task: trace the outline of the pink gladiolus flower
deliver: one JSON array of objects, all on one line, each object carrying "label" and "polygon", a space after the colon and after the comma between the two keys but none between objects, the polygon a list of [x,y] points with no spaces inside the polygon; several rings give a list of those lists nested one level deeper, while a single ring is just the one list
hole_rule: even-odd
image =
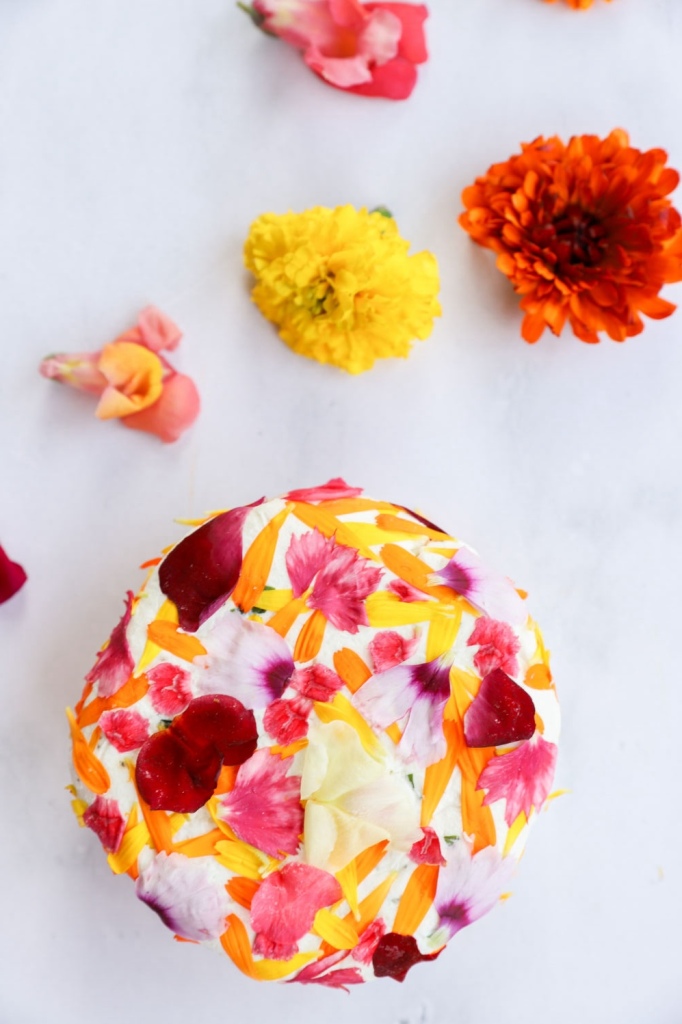
[{"label": "pink gladiolus flower", "polygon": [[544,740],[539,734],[508,753],[492,757],[480,777],[477,788],[487,790],[483,804],[488,805],[500,799],[506,799],[505,820],[510,827],[522,811],[528,816],[533,808],[539,810],[549,794],[554,776],[557,754],[557,745]]},{"label": "pink gladiolus flower", "polygon": [[133,593],[129,591],[126,597],[126,606],[124,614],[119,622],[112,632],[107,646],[97,654],[95,664],[86,676],[86,681],[97,685],[99,697],[109,697],[116,693],[126,682],[132,673],[134,666],[134,661],[127,641],[126,632],[131,616]]},{"label": "pink gladiolus flower", "polygon": [[428,14],[427,8],[419,4],[387,2],[362,3],[357,0],[254,0],[250,13],[258,25],[269,34],[277,36],[302,51],[305,63],[322,79],[336,88],[362,95],[383,97],[398,100],[408,98],[415,86],[417,77],[416,65],[427,61],[423,24]]},{"label": "pink gladiolus flower", "polygon": [[181,336],[179,329],[169,318],[152,306],[141,312],[137,325],[100,350],[90,353],[63,353],[46,358],[40,365],[41,375],[98,396],[97,417],[103,419],[117,418],[128,428],[153,433],[166,443],[174,442],[193,423],[199,413],[200,401],[196,387],[190,378],[177,372],[159,352],[176,348]]},{"label": "pink gladiolus flower", "polygon": [[123,753],[138,749],[149,738],[149,723],[139,712],[121,709],[102,712],[99,723],[106,738],[119,752]]},{"label": "pink gladiolus flower", "polygon": [[86,826],[95,832],[105,850],[110,853],[118,853],[126,827],[126,822],[120,810],[118,802],[112,799],[106,799],[99,794],[91,805],[87,808],[83,815],[83,820]]},{"label": "pink gladiolus flower", "polygon": [[455,555],[443,569],[433,574],[433,582],[449,587],[491,618],[506,621],[517,627],[525,624],[528,614],[525,603],[507,578],[487,569],[482,563],[478,555],[466,548],[460,548]]},{"label": "pink gladiolus flower", "polygon": [[141,873],[136,884],[136,895],[157,913],[165,925],[181,937],[199,942],[218,938],[225,931],[227,915],[230,911],[230,900],[223,888],[215,885],[211,873],[210,858],[189,858],[177,853],[160,852]]},{"label": "pink gladiolus flower", "polygon": [[299,597],[312,585],[312,592],[308,600],[309,607],[320,610],[328,621],[336,628],[353,634],[358,633],[358,625],[368,625],[364,599],[377,589],[381,578],[381,570],[373,566],[353,549],[339,544],[332,538],[326,538],[316,529],[298,537],[292,537],[286,556],[286,566],[291,580],[294,597]]},{"label": "pink gladiolus flower", "polygon": [[290,863],[266,877],[253,897],[251,908],[251,924],[257,934],[254,944],[254,953],[273,959],[288,960],[298,952],[297,942],[311,929],[316,912],[342,898],[342,890],[334,876],[323,870],[301,863]]},{"label": "pink gladiolus flower", "polygon": [[482,678],[496,669],[501,669],[510,676],[516,675],[518,668],[517,655],[520,649],[520,644],[518,639],[508,623],[481,616],[476,621],[473,631],[467,642],[467,646],[478,646],[478,650],[474,656],[474,665]]},{"label": "pink gladiolus flower", "polygon": [[27,576],[22,566],[10,560],[0,545],[0,604],[8,600],[18,592],[27,580]]},{"label": "pink gladiolus flower", "polygon": [[154,710],[159,714],[167,718],[173,718],[184,711],[194,696],[190,684],[191,676],[186,670],[174,664],[168,663],[161,663],[148,670],[145,674],[150,684],[149,695]]},{"label": "pink gladiolus flower", "polygon": [[227,822],[240,839],[274,857],[281,857],[282,853],[296,854],[299,846],[299,837],[303,830],[303,810],[300,799],[300,776],[287,775],[293,761],[292,757],[282,759],[266,750],[259,750],[240,767],[233,789],[220,800],[218,814],[221,819]]},{"label": "pink gladiolus flower", "polygon": [[473,855],[467,842],[460,838],[450,850],[446,866],[440,869],[434,904],[440,918],[439,925],[447,932],[449,939],[463,928],[477,920],[492,909],[509,886],[516,864],[513,857],[502,858],[496,847],[487,847]]}]

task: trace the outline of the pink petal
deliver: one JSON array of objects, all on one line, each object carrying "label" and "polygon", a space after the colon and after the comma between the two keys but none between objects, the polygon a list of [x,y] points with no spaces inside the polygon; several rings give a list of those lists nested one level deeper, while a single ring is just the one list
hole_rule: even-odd
[{"label": "pink petal", "polygon": [[378,632],[369,644],[369,649],[373,664],[376,672],[381,673],[406,661],[412,656],[418,644],[418,637],[407,638],[394,631],[387,630]]},{"label": "pink petal", "polygon": [[134,667],[134,663],[127,640],[126,633],[131,617],[133,593],[129,591],[126,597],[126,606],[124,614],[119,622],[112,632],[107,646],[97,654],[95,664],[85,677],[87,682],[97,684],[99,697],[109,697],[116,693],[126,682],[132,673]]},{"label": "pink petal", "polygon": [[303,696],[313,701],[324,702],[329,702],[343,686],[343,681],[334,671],[321,664],[317,663],[303,669],[296,670],[291,679],[291,687]]},{"label": "pink petal", "polygon": [[510,827],[522,811],[528,816],[533,808],[539,810],[549,794],[554,776],[557,754],[557,745],[546,741],[539,734],[508,753],[493,757],[480,776],[477,788],[487,790],[483,804],[490,805],[500,799],[506,799],[505,820]]},{"label": "pink petal", "polygon": [[364,5],[366,11],[371,12],[379,9],[390,12],[400,19],[402,29],[398,52],[399,56],[414,64],[424,63],[428,59],[428,55],[425,43],[424,22],[428,16],[428,10],[424,5],[407,3],[383,2],[381,3],[368,3]]},{"label": "pink petal", "polygon": [[299,537],[292,537],[285,558],[286,567],[291,583],[294,597],[299,597],[308,589],[317,573],[323,566],[333,551],[334,543],[333,539],[327,539],[315,528]]},{"label": "pink petal", "polygon": [[362,975],[357,968],[344,968],[337,970],[330,970],[334,965],[346,959],[348,954],[344,949],[312,963],[303,968],[289,983],[297,982],[303,984],[320,984],[327,987],[338,988],[348,991],[346,985],[363,983]]},{"label": "pink petal", "polygon": [[300,777],[287,775],[294,758],[281,758],[264,750],[259,750],[239,768],[234,788],[221,799],[218,812],[220,818],[227,822],[240,839],[274,857],[297,853],[303,826],[303,810],[300,798]]},{"label": "pink petal", "polygon": [[263,624],[244,618],[236,611],[221,619],[203,640],[208,656],[195,659],[195,663],[206,670],[196,683],[202,693],[228,693],[252,708],[265,708],[274,700],[280,698],[294,670],[294,664],[289,646],[274,630]]},{"label": "pink petal", "polygon": [[175,373],[164,380],[162,394],[154,404],[142,410],[123,417],[120,422],[128,428],[152,433],[166,443],[173,443],[195,422],[200,410],[200,400],[198,392],[192,380],[186,375]]},{"label": "pink petal", "polygon": [[[254,10],[264,18],[263,30],[273,34],[299,49],[304,49],[310,45],[318,46],[327,51],[333,51],[341,43],[348,40],[348,34],[335,19],[330,8],[329,0],[254,0]],[[365,16],[360,5],[354,0],[344,0],[353,4],[360,12],[360,25],[364,22]]]},{"label": "pink petal", "polygon": [[103,712],[99,720],[99,724],[108,741],[120,752],[124,753],[141,747],[149,736],[149,723],[139,712],[119,709]]},{"label": "pink petal", "polygon": [[524,625],[528,617],[526,606],[512,584],[507,578],[487,569],[482,563],[478,555],[466,548],[460,548],[457,553],[443,569],[433,574],[435,581],[450,587],[491,618],[506,621],[515,626]]},{"label": "pink petal", "polygon": [[140,343],[155,352],[176,349],[182,337],[182,333],[178,326],[165,314],[152,305],[142,310],[139,316],[137,329]]},{"label": "pink petal", "polygon": [[410,851],[409,856],[411,860],[419,864],[427,864],[436,866],[443,866],[446,862],[442,853],[438,836],[431,827],[422,828],[423,838],[413,845]]},{"label": "pink petal", "polygon": [[403,100],[409,98],[413,91],[417,81],[417,73],[413,64],[399,56],[385,64],[374,66],[370,82],[350,86],[347,91],[359,95],[379,97],[395,100]]},{"label": "pink petal", "polygon": [[236,585],[242,567],[242,528],[252,506],[233,509],[215,517],[180,541],[164,559],[159,568],[159,581],[162,592],[178,606],[180,626],[184,631],[193,632],[227,600]]},{"label": "pink petal", "polygon": [[83,820],[86,826],[95,832],[105,850],[110,853],[118,853],[126,827],[126,821],[121,812],[118,802],[112,799],[106,799],[99,794],[83,815]]},{"label": "pink petal", "polygon": [[511,857],[502,858],[496,847],[489,846],[473,855],[465,840],[457,840],[449,850],[446,867],[440,869],[437,886],[435,905],[440,917],[439,926],[445,928],[451,937],[463,928],[477,920],[492,909],[509,886],[516,866],[516,861]]},{"label": "pink petal", "polygon": [[264,879],[253,898],[251,909],[251,923],[258,936],[254,949],[258,952],[259,939],[292,951],[291,956],[297,951],[297,941],[311,929],[316,912],[342,898],[342,890],[334,876],[320,869],[298,863],[289,863]]},{"label": "pink petal", "polygon": [[354,634],[358,632],[358,626],[368,624],[364,600],[378,588],[383,572],[353,549],[334,543],[333,548],[315,579],[312,595],[309,599],[309,607],[321,610],[328,621],[336,628]]},{"label": "pink petal", "polygon": [[277,744],[286,746],[304,738],[308,731],[308,719],[313,706],[312,701],[295,694],[292,698],[275,700],[266,710],[263,721],[264,727]]},{"label": "pink petal", "polygon": [[354,498],[362,495],[362,488],[355,488],[348,486],[342,478],[337,477],[318,487],[290,491],[285,497],[285,500],[301,502],[309,502],[332,501],[347,498]]},{"label": "pink petal", "polygon": [[141,872],[136,884],[136,896],[155,910],[165,925],[181,937],[200,942],[219,938],[226,928],[226,920],[231,904],[223,885],[216,881],[213,872],[213,857],[188,858],[180,854],[162,852]]},{"label": "pink petal", "polygon": [[335,57],[327,56],[317,47],[311,46],[305,51],[304,59],[309,68],[330,84],[341,89],[348,89],[353,86],[361,85],[372,81],[372,74],[368,65],[368,59],[360,54],[352,57]]},{"label": "pink petal", "polygon": [[353,698],[353,702],[362,715],[374,725],[384,729],[400,719],[411,709],[415,697],[412,687],[412,666],[401,665],[372,677],[363,685]]},{"label": "pink petal", "polygon": [[401,21],[391,12],[381,7],[377,7],[370,15],[360,35],[358,42],[359,53],[372,63],[378,65],[384,65],[397,55],[402,31]]},{"label": "pink petal", "polygon": [[375,951],[381,938],[386,934],[386,926],[385,921],[381,918],[376,918],[362,933],[359,942],[351,952],[352,958],[363,964],[368,965],[372,960]]},{"label": "pink petal", "polygon": [[464,715],[464,732],[467,746],[477,748],[499,746],[528,739],[533,736],[536,728],[535,717],[535,706],[532,697],[500,669],[495,669],[483,679],[478,693]]},{"label": "pink petal", "polygon": [[518,668],[517,655],[520,649],[519,640],[508,623],[482,616],[477,619],[473,630],[467,642],[467,646],[479,646],[478,650],[474,656],[474,664],[481,677],[486,676],[495,669],[501,669],[510,676],[516,675]]},{"label": "pink petal", "polygon": [[50,356],[43,360],[39,367],[40,374],[47,378],[66,384],[78,390],[100,396],[108,385],[107,379],[98,368],[101,351],[86,353],[62,353]]},{"label": "pink petal", "polygon": [[7,601],[18,592],[27,580],[27,576],[22,566],[10,560],[3,548],[0,545],[0,604]]},{"label": "pink petal", "polygon": [[167,718],[173,718],[181,713],[191,701],[194,695],[191,688],[191,677],[189,672],[175,664],[167,663],[161,663],[146,671],[146,675],[150,685],[148,693],[154,710],[159,714]]}]

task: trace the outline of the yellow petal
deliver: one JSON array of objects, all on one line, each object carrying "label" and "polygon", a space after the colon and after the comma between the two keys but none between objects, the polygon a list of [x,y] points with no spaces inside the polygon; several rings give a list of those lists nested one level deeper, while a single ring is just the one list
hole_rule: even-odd
[{"label": "yellow petal", "polygon": [[338,950],[349,950],[355,948],[359,941],[357,932],[350,922],[339,919],[336,915],[327,909],[323,908],[316,913],[313,925],[313,931],[325,941]]}]

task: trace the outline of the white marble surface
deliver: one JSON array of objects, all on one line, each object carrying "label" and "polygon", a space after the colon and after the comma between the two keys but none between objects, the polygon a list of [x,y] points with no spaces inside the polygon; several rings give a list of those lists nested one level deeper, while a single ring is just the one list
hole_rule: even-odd
[{"label": "white marble surface", "polygon": [[[1,1024],[141,1024],[261,1020],[388,1024],[576,1024],[678,1024],[682,1017],[679,924],[682,896],[680,601],[681,552],[682,312],[623,345],[587,346],[567,335],[529,347],[519,337],[520,316],[509,285],[456,225],[461,187],[536,134],[603,132],[622,124],[640,148],[663,146],[682,167],[681,0],[615,0],[581,13],[531,0],[431,0],[430,61],[410,102],[395,105],[343,95],[319,84],[289,49],[262,36],[225,0],[0,0],[0,298],[2,317],[0,540],[29,573],[29,585],[0,611],[2,823]],[[177,943],[136,899],[128,880],[111,877],[94,835],[77,830],[68,805],[68,740],[63,708],[75,700],[95,651],[120,614],[122,593],[142,578],[134,567],[180,533],[171,520],[340,475],[372,493],[424,509],[526,587],[552,650],[565,718],[558,782],[572,791],[544,814],[531,839],[512,900],[458,937],[435,965],[413,971],[403,986],[387,981],[345,994],[251,983],[216,956]],[[239,252],[249,223],[258,213],[344,203],[389,205],[413,246],[436,251],[442,271],[444,318],[408,362],[387,363],[356,380],[289,353],[250,303]],[[205,405],[198,425],[175,447],[92,418],[90,401],[37,377],[38,359],[53,350],[97,348],[127,326],[149,301],[169,312],[186,332],[176,363],[198,381]],[[664,294],[682,301],[679,285]]]}]

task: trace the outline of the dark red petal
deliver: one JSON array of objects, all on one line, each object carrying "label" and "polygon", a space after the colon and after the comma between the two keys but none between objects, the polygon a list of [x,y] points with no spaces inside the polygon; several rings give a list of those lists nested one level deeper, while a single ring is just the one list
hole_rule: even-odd
[{"label": "dark red petal", "polygon": [[373,957],[372,961],[376,977],[391,977],[398,981],[402,982],[411,968],[419,962],[432,960],[438,957],[442,950],[426,955],[420,952],[414,936],[406,936],[395,933],[388,933],[381,938]]},{"label": "dark red petal", "polygon": [[136,765],[136,782],[139,793],[152,809],[188,813],[196,811],[206,803],[213,793],[222,764],[221,756],[211,747],[196,752],[190,751],[182,741],[169,729],[151,736],[141,748]]},{"label": "dark red petal", "polygon": [[170,730],[190,748],[197,751],[211,747],[222,759],[224,764],[235,765],[244,763],[256,749],[258,737],[254,714],[235,698],[222,694],[211,694],[193,699],[183,713],[174,720]]},{"label": "dark red petal", "polygon": [[159,576],[161,590],[178,608],[180,627],[187,632],[194,632],[230,596],[236,585],[242,567],[242,530],[245,519],[250,509],[261,502],[249,506],[236,508],[217,516],[189,535],[173,548],[160,565]]},{"label": "dark red petal", "polygon": [[464,730],[466,742],[469,747],[488,747],[523,741],[532,737],[535,731],[535,705],[530,695],[509,677],[503,670],[498,668],[494,670],[483,679],[479,692],[464,716]]},{"label": "dark red petal", "polygon": [[83,820],[86,826],[96,833],[105,850],[111,853],[118,853],[126,827],[126,821],[121,812],[117,801],[98,795],[91,805],[87,808],[83,815]]},{"label": "dark red petal", "polygon": [[23,586],[27,579],[27,576],[23,568],[17,563],[11,561],[6,554],[3,548],[0,545],[0,604],[10,599]]}]

